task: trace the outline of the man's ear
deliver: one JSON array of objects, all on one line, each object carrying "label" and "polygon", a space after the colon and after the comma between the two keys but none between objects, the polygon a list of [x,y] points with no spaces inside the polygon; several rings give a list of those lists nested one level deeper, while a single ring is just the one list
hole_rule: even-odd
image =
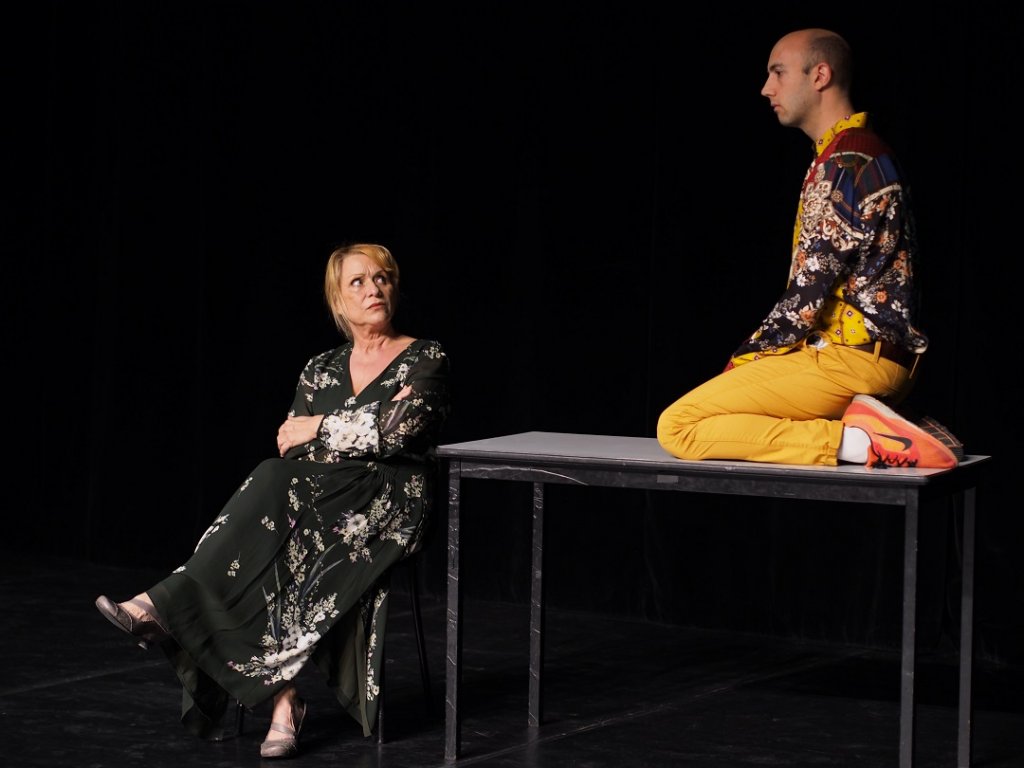
[{"label": "man's ear", "polygon": [[819,91],[823,90],[832,81],[832,71],[830,65],[826,62],[819,62],[812,68],[813,82],[815,88]]}]

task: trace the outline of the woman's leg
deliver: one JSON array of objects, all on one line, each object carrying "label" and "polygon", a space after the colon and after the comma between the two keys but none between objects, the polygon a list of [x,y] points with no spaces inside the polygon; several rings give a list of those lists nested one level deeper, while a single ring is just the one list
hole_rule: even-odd
[{"label": "woman's leg", "polygon": [[135,597],[122,603],[116,603],[104,595],[99,596],[95,603],[97,608],[110,622],[135,639],[142,648],[146,648],[165,639],[169,633],[166,627],[161,622],[147,593],[141,593]]},{"label": "woman's leg", "polygon": [[262,758],[284,758],[296,755],[299,748],[298,741],[306,710],[305,702],[299,697],[294,683],[288,683],[274,697],[274,706],[271,718],[271,723],[265,741],[261,744],[260,753]]},{"label": "woman's leg", "polygon": [[149,620],[160,623],[160,618],[147,592],[139,593],[139,594],[127,601],[119,603],[120,607],[128,613],[137,621],[144,621]]},{"label": "woman's leg", "polygon": [[[273,700],[274,704],[270,722],[280,724],[297,731],[298,716],[302,707],[302,702],[298,695],[297,687],[293,682],[284,687],[275,695]],[[288,738],[286,734],[271,728],[267,733],[266,741],[284,740]]]}]

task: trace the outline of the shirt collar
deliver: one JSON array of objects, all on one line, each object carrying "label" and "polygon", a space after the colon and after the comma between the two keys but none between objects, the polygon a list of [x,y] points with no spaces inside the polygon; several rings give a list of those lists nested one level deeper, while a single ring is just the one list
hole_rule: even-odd
[{"label": "shirt collar", "polygon": [[860,128],[865,127],[868,121],[868,112],[859,112],[846,116],[835,123],[822,137],[817,140],[815,147],[816,155],[820,155],[831,143],[834,138],[841,132],[849,128]]}]

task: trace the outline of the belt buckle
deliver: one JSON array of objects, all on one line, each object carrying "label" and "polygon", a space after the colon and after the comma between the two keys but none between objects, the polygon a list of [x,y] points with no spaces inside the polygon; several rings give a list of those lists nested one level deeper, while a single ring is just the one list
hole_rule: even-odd
[{"label": "belt buckle", "polygon": [[806,341],[807,345],[819,350],[825,348],[829,342],[818,333],[814,332],[807,337]]}]

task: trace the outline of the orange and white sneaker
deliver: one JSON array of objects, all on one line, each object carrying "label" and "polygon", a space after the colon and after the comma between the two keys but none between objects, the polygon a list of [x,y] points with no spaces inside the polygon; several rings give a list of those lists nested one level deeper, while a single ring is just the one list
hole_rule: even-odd
[{"label": "orange and white sneaker", "polygon": [[930,435],[937,439],[951,451],[957,459],[958,463],[964,460],[966,453],[963,443],[946,427],[933,417],[926,415],[918,419],[914,419],[914,423]]},{"label": "orange and white sneaker", "polygon": [[949,468],[957,466],[957,457],[945,444],[874,397],[860,394],[855,396],[842,417],[843,424],[864,430],[872,441],[868,451],[867,467],[890,467]]}]

